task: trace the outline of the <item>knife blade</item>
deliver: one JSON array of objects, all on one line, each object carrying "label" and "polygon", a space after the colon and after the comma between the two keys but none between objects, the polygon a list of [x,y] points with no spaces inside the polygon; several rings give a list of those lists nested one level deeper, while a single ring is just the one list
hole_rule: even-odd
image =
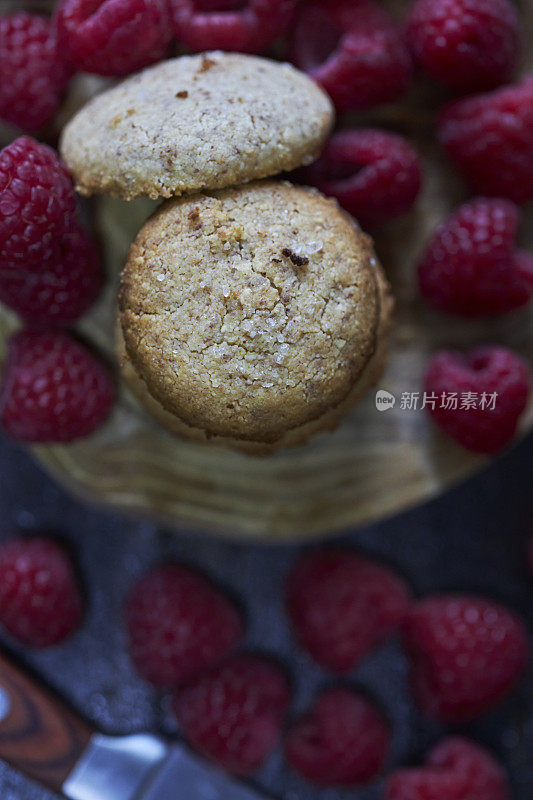
[{"label": "knife blade", "polygon": [[182,797],[186,800],[267,800],[253,789],[212,767],[195,756],[182,746],[168,745],[160,738],[145,734],[126,737],[110,737],[94,734],[85,752],[62,787],[63,794],[71,800],[177,800]]},{"label": "knife blade", "polygon": [[204,762],[191,753],[182,744],[170,743],[152,734],[144,733],[121,737],[108,736],[94,731],[69,708],[36,680],[19,668],[4,654],[0,652],[0,757],[29,777],[71,800],[268,800],[264,795]]}]

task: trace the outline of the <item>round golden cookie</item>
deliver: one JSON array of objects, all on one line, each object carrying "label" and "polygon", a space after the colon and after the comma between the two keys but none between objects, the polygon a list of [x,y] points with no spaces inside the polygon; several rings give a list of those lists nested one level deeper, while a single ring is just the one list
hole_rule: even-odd
[{"label": "round golden cookie", "polygon": [[106,193],[129,200],[139,196],[169,197],[204,189],[217,189],[276,174],[315,160],[333,124],[333,110],[329,98],[313,81],[290,65],[243,54],[213,52],[167,60],[129,78],[91,100],[64,128],[60,146],[61,154],[74,178],[77,190],[83,194]]},{"label": "round golden cookie", "polygon": [[126,356],[124,367],[126,380],[144,405],[171,430],[194,439],[219,437],[223,443],[258,452],[301,443],[313,434],[333,426],[356,398],[377,378],[382,365],[390,308],[388,288],[374,256],[371,241],[335,203],[314,191],[275,180],[166,202],[144,226],[132,248],[121,279],[119,313]]}]

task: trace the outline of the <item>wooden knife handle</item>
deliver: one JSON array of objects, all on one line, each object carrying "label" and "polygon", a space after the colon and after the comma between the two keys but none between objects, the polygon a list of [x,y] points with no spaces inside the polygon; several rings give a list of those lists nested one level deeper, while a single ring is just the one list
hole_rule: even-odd
[{"label": "wooden knife handle", "polygon": [[92,733],[88,726],[48,691],[12,663],[4,654],[0,651],[0,758],[27,776],[55,791],[59,791],[89,742]]}]

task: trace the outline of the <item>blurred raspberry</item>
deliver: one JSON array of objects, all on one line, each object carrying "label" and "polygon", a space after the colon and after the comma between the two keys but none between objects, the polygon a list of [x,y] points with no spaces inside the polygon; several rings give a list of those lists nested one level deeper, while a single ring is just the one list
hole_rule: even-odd
[{"label": "blurred raspberry", "polygon": [[409,13],[407,27],[407,36],[413,56],[431,76],[449,88],[464,93],[493,89],[511,78],[520,58],[521,46],[518,15],[515,6],[508,0],[416,0]]},{"label": "blurred raspberry", "polygon": [[288,763],[308,780],[320,786],[350,786],[367,783],[379,773],[383,766],[391,740],[391,731],[387,722],[373,705],[362,696],[348,689],[335,689],[324,692],[318,699],[314,708],[292,725],[287,736],[285,750]]},{"label": "blurred raspberry", "polygon": [[340,130],[329,139],[321,156],[314,164],[299,171],[299,178],[304,182],[315,186],[326,195],[336,197],[341,206],[356,218],[363,228],[371,228],[387,223],[410,209],[418,196],[422,179],[422,168],[417,152],[403,137],[384,131],[372,129],[362,130]]},{"label": "blurred raspberry", "polygon": [[513,440],[519,419],[526,406],[530,390],[530,374],[526,362],[514,353],[502,347],[486,346],[464,354],[453,351],[441,351],[432,358],[426,374],[425,389],[427,396],[434,399],[434,403],[428,403],[427,407],[433,419],[440,428],[465,448],[474,452],[489,455],[498,453]]},{"label": "blurred raspberry", "polygon": [[244,632],[241,616],[231,602],[203,577],[179,565],[171,564],[156,568],[139,580],[131,591],[126,607],[126,622],[129,635],[131,657],[140,674],[156,686],[171,687],[191,679],[200,672],[216,665],[229,655],[240,643]]},{"label": "blurred raspberry", "polygon": [[469,317],[505,313],[528,303],[533,292],[533,256],[515,249],[515,243],[520,217],[518,208],[506,200],[491,199],[478,199],[463,206],[437,229],[431,238],[418,268],[419,283],[422,295],[435,307],[445,312]]},{"label": "blurred raspberry", "polygon": [[370,107],[397,99],[406,89],[411,79],[411,62],[409,54],[393,21],[381,6],[369,0],[308,0],[301,5],[292,36],[290,54],[292,59],[299,68],[308,73],[328,92],[339,112]]},{"label": "blurred raspberry", "polygon": [[329,548],[308,553],[295,563],[287,580],[287,611],[297,637],[301,644],[315,660],[327,669],[341,673],[355,668],[366,654],[394,632],[404,620],[408,612],[410,601],[409,589],[401,578],[385,566],[357,554]]},{"label": "blurred raspberry", "polygon": [[240,775],[249,775],[257,769],[275,746],[279,738],[282,723],[290,698],[287,680],[282,670],[270,661],[251,655],[240,655],[215,670],[194,680],[176,695],[173,707],[187,740],[192,747],[230,772]]},{"label": "blurred raspberry", "polygon": [[405,628],[405,645],[411,660],[411,682],[414,695],[419,707],[430,717],[449,724],[465,723],[477,717],[501,701],[516,685],[522,676],[528,663],[528,635],[524,625],[512,612],[490,600],[462,595],[444,595],[431,597],[419,603],[413,608]]},{"label": "blurred raspberry", "polygon": [[18,538],[0,543],[0,622],[9,633],[25,645],[41,648],[58,644],[72,634],[80,624],[82,613],[82,600],[70,560],[62,548],[52,540],[41,538],[24,539]]},{"label": "blurred raspberry", "polygon": [[396,770],[388,780],[385,800],[510,800],[511,796],[503,769],[486,750],[471,741],[458,737],[449,737],[433,748],[424,767]]},{"label": "blurred raspberry", "polygon": [[493,196],[507,197],[519,205],[533,199],[533,75],[520,83],[491,93],[473,96],[449,105],[440,116],[438,132],[439,139],[475,193]]},{"label": "blurred raspberry", "polygon": [[20,137],[0,151],[0,269],[4,270],[19,265],[25,267],[48,263],[54,257],[60,237],[69,230],[75,217],[75,195],[70,177],[55,152],[50,148],[28,137]]},{"label": "blurred raspberry", "polygon": [[80,70],[106,76],[121,76],[137,71],[165,57],[172,37],[171,24],[167,0],[59,0],[56,15],[60,43],[67,53],[70,59]]},{"label": "blurred raspberry", "polygon": [[61,238],[53,258],[35,268],[0,270],[0,302],[4,303],[29,323],[68,327],[86,312],[96,299],[103,285],[103,273],[99,253],[95,243],[82,227],[76,226]]},{"label": "blurred raspberry", "polygon": [[32,443],[69,442],[91,434],[104,423],[110,413],[115,396],[114,382],[108,370],[89,350],[72,337],[62,332],[35,330],[25,330],[15,334],[9,341],[7,362],[4,371],[0,397],[0,418],[4,432],[15,440]]},{"label": "blurred raspberry", "polygon": [[294,16],[297,0],[170,0],[175,34],[178,40],[194,51],[213,50],[226,50],[250,53],[262,53],[280,36],[286,31]]},{"label": "blurred raspberry", "polygon": [[6,122],[29,132],[37,131],[51,118],[57,109],[63,92],[71,75],[71,70],[58,46],[55,26],[48,18],[22,12],[0,17],[0,117]]}]

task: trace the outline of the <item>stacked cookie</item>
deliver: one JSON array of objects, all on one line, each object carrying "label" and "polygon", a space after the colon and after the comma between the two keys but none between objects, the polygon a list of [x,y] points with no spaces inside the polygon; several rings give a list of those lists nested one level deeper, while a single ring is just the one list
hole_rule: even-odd
[{"label": "stacked cookie", "polygon": [[168,198],[140,231],[123,272],[119,296],[120,350],[124,379],[146,409],[170,430],[187,438],[216,441],[251,452],[267,453],[279,447],[301,444],[312,434],[334,426],[349,407],[376,380],[382,367],[391,300],[370,240],[336,204],[314,191],[277,180],[261,180],[315,159],[334,121],[330,100],[312,81],[289,65],[249,56],[216,52],[166,61],[135,76],[92,100],[64,129],[61,150],[81,193],[105,192],[128,200],[141,196]]}]

